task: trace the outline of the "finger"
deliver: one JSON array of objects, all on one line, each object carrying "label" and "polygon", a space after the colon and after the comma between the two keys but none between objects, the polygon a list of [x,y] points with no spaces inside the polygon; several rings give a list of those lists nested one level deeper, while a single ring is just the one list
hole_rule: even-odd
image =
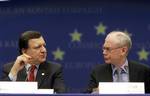
[{"label": "finger", "polygon": [[23,54],[19,59],[20,61],[21,66],[22,65],[27,64],[30,60],[30,58],[29,57],[25,57]]},{"label": "finger", "polygon": [[23,56],[24,56],[29,59],[33,58],[32,57],[24,53],[23,52]]}]

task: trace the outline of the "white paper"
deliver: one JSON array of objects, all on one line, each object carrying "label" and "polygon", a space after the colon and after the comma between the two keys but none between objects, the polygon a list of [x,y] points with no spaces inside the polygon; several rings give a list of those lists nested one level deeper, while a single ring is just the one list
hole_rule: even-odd
[{"label": "white paper", "polygon": [[54,90],[52,89],[38,89],[34,91],[34,93],[39,94],[53,94],[54,92]]},{"label": "white paper", "polygon": [[53,94],[54,92],[54,90],[52,89],[38,89],[38,85],[37,82],[15,82],[5,81],[1,81],[0,84],[0,93],[7,94]]},{"label": "white paper", "polygon": [[144,94],[145,93],[144,84],[143,82],[99,82],[99,94]]},{"label": "white paper", "polygon": [[5,81],[1,81],[0,84],[0,92],[6,90],[13,90],[13,91],[17,90],[18,92],[23,91],[29,91],[36,90],[38,88],[37,83],[38,82],[15,82]]}]

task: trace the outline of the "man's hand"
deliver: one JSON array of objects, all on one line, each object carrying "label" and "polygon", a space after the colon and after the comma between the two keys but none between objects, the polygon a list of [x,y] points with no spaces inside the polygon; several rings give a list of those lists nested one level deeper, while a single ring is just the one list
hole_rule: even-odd
[{"label": "man's hand", "polygon": [[13,76],[17,76],[18,72],[24,68],[22,67],[26,66],[24,65],[30,62],[32,58],[32,57],[26,54],[21,54],[23,55],[18,56],[10,72]]}]

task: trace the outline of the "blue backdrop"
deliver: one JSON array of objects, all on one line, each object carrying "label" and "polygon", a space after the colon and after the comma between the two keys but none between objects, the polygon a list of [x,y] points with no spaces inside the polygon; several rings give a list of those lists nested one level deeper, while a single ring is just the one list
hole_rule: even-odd
[{"label": "blue backdrop", "polygon": [[19,53],[17,43],[19,35],[23,32],[27,30],[36,30],[41,32],[46,40],[48,53],[48,60],[60,63],[64,69],[64,76],[66,85],[70,88],[70,92],[79,92],[87,86],[90,72],[92,67],[97,64],[101,64],[104,63],[102,55],[102,51],[101,47],[104,41],[105,36],[111,31],[116,30],[120,30],[129,33],[131,37],[133,42],[133,46],[131,51],[128,57],[129,60],[134,60],[150,65],[150,38],[149,40],[150,32],[150,9],[149,2],[145,1],[118,0],[112,1],[113,0],[91,1],[82,1],[64,0],[60,1],[42,0],[28,0],[24,1],[20,0],[16,0],[12,1],[10,0],[6,2],[0,2],[0,64],[0,70],[2,70],[2,65],[8,62],[15,60]]}]

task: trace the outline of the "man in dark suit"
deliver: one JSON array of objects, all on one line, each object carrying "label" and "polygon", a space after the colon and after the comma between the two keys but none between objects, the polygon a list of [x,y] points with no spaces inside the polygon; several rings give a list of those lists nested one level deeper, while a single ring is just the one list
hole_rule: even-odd
[{"label": "man in dark suit", "polygon": [[87,89],[86,92],[91,93],[98,93],[98,86],[99,82],[144,82],[145,86],[145,92],[148,93],[150,92],[150,67],[146,65],[142,64],[140,64],[137,62],[132,61],[128,61],[127,56],[131,48],[132,44],[130,36],[122,32],[116,31],[112,31],[114,32],[110,32],[105,39],[105,41],[103,47],[103,51],[104,59],[106,64],[102,64],[98,65],[93,69],[90,77],[90,81]]},{"label": "man in dark suit", "polygon": [[53,63],[46,60],[47,55],[46,44],[44,40],[44,39],[40,33],[41,32],[33,31],[27,31],[23,33],[19,39],[19,47],[20,55],[16,58],[15,62],[9,63],[10,64],[5,64],[3,68],[2,80],[7,81],[37,81],[38,83],[38,88],[47,89],[55,89],[53,90],[57,93],[61,93],[65,92],[65,87],[63,78],[62,73],[62,68],[60,64]]}]

